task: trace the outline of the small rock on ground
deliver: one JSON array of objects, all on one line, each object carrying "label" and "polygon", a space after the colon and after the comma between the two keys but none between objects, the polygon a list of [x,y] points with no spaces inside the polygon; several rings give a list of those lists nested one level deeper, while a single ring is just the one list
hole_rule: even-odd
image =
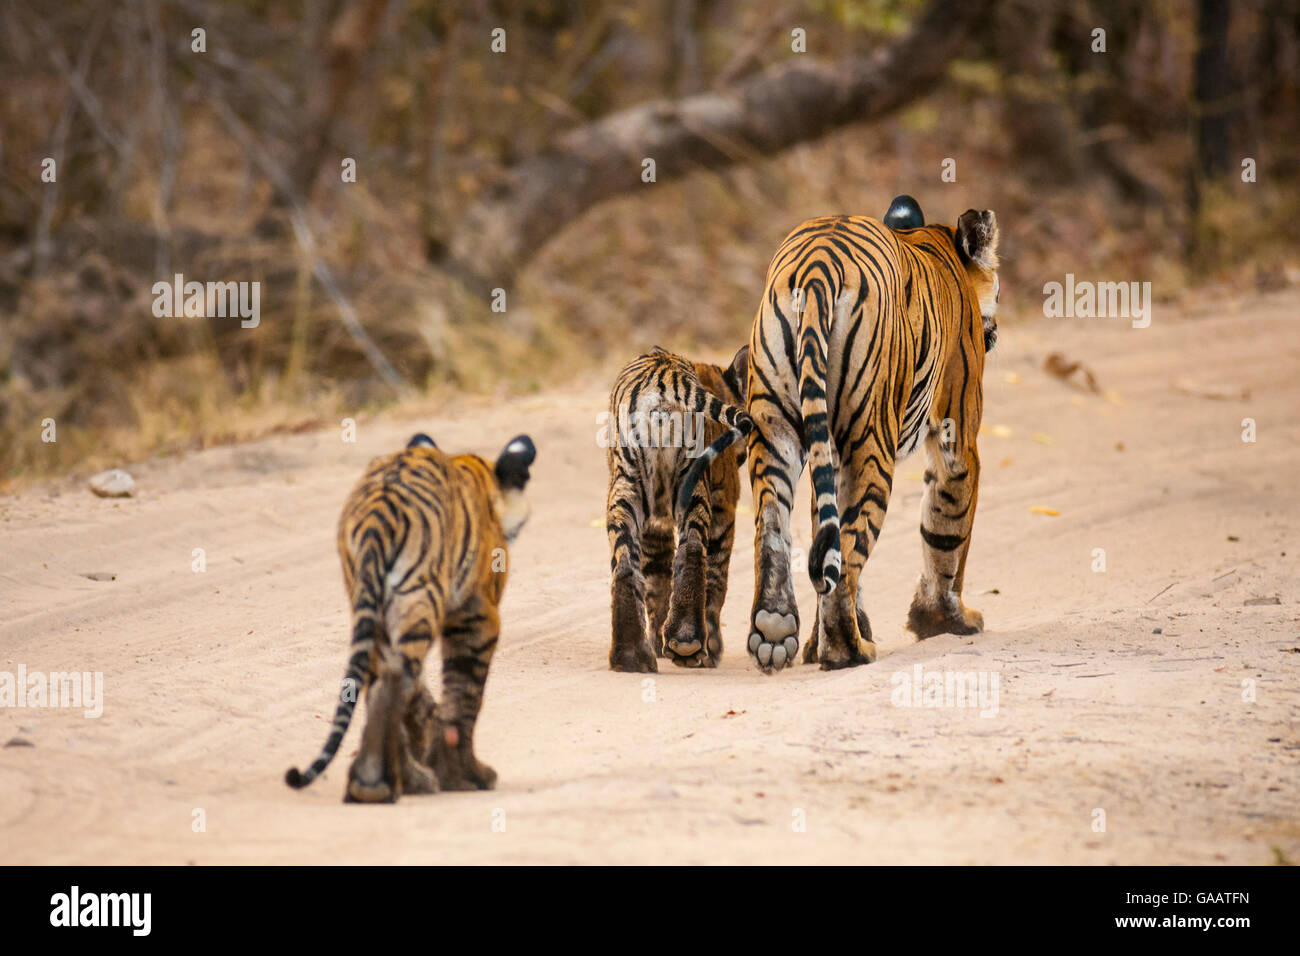
[{"label": "small rock on ground", "polygon": [[101,497],[130,497],[133,493],[135,485],[134,480],[130,474],[120,469],[112,469],[96,475],[89,479],[90,490],[95,494]]}]

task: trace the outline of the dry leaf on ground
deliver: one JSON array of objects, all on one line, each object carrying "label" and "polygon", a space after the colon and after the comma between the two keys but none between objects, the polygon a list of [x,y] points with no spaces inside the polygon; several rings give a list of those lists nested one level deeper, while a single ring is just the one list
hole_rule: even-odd
[{"label": "dry leaf on ground", "polygon": [[1094,393],[1100,393],[1101,389],[1094,373],[1080,362],[1076,361],[1069,361],[1061,352],[1052,352],[1046,358],[1043,365],[1044,371],[1071,384],[1075,383],[1070,379],[1076,371],[1081,371],[1083,380],[1088,390]]}]

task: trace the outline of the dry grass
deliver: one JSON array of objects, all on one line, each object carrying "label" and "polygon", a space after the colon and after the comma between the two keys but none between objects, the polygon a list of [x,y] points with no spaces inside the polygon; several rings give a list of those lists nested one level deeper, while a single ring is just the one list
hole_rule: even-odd
[{"label": "dry grass", "polygon": [[[1193,228],[1181,203],[1143,209],[1119,203],[1105,182],[1063,183],[1000,144],[996,111],[952,92],[883,125],[855,127],[748,167],[651,185],[600,206],[563,231],[525,271],[502,314],[423,262],[417,207],[404,177],[377,172],[373,182],[320,185],[313,203],[323,255],[338,276],[369,334],[409,384],[397,391],[380,382],[317,284],[285,223],[267,215],[268,193],[230,172],[239,165],[212,125],[196,119],[180,171],[168,276],[263,282],[260,327],[241,330],[237,319],[159,319],[151,311],[156,249],[147,235],[147,183],[128,190],[128,210],[142,224],[137,233],[104,234],[88,224],[67,223],[64,254],[47,279],[22,283],[13,314],[0,330],[0,404],[0,489],[18,479],[69,471],[81,475],[146,457],[375,414],[433,395],[447,403],[466,393],[529,391],[602,361],[658,344],[684,352],[729,350],[743,342],[770,255],[786,232],[808,217],[833,213],[881,214],[895,193],[917,195],[931,221],[952,221],[968,206],[994,208],[1003,227],[1003,322],[1041,309],[1043,283],[1069,272],[1090,278],[1151,281],[1156,299],[1173,301],[1203,282],[1268,286],[1295,280],[1300,199],[1268,184],[1235,184],[1206,197],[1196,232],[1200,254],[1186,256]],[[1135,151],[1134,164],[1170,196],[1178,196],[1187,145],[1171,139]],[[939,182],[940,162],[960,156],[957,184]],[[57,443],[41,442],[41,421],[57,421]]]}]

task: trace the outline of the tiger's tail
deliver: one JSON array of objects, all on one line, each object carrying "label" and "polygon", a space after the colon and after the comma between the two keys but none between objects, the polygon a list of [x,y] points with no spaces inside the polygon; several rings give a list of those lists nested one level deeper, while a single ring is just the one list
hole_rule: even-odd
[{"label": "tiger's tail", "polygon": [[727,430],[702,451],[689,468],[682,482],[678,497],[678,511],[684,514],[688,508],[695,487],[701,475],[720,454],[739,440],[746,439],[754,428],[753,420],[743,408],[722,401],[700,385],[696,395],[694,411],[725,426]]},{"label": "tiger's tail", "polygon": [[319,755],[304,773],[294,766],[286,772],[285,781],[292,788],[303,789],[323,772],[335,756],[346,734],[362,690],[365,686],[379,632],[382,595],[382,547],[369,532],[357,565],[356,596],[354,600],[352,648],[331,730]]},{"label": "tiger's tail", "polygon": [[820,319],[823,311],[829,313],[831,303],[818,298],[813,288],[803,289],[804,310],[799,328],[798,359],[798,378],[804,442],[809,452],[812,486],[817,517],[817,526],[808,561],[809,574],[818,593],[827,594],[837,586],[841,574],[840,525],[837,497],[837,472],[830,438],[826,380],[827,357],[825,340],[829,338],[832,315],[827,313],[824,324]]}]

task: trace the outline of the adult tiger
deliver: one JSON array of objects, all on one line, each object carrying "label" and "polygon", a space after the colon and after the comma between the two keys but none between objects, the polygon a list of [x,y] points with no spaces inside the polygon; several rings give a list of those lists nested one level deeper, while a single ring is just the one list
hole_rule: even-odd
[{"label": "adult tiger", "polygon": [[[352,645],[344,685],[331,732],[320,755],[304,774],[290,768],[285,780],[293,788],[305,787],[329,765],[346,734],[360,689],[366,689],[368,714],[360,751],[350,768],[346,802],[393,802],[403,793],[493,788],[497,773],[473,755],[473,736],[489,665],[499,637],[498,605],[506,582],[506,544],[513,540],[529,515],[523,494],[535,456],[534,444],[525,434],[512,439],[493,466],[476,455],[445,455],[426,435],[418,434],[397,454],[375,459],[344,505],[338,531],[338,546],[352,612]],[[424,657],[437,639],[441,638],[443,715],[421,679]]]},{"label": "adult tiger", "polygon": [[925,225],[914,200],[899,196],[888,217],[897,230],[866,217],[827,217],[806,222],[785,238],[770,264],[763,299],[752,329],[748,411],[756,426],[749,439],[749,464],[756,511],[755,592],[748,649],[763,670],[772,672],[790,664],[798,648],[798,614],[790,572],[790,514],[794,490],[807,458],[812,468],[814,540],[807,563],[819,596],[817,620],[803,659],[833,669],[875,661],[876,650],[859,592],[859,575],[881,530],[897,460],[925,444],[929,457],[922,508],[923,569],[909,614],[908,626],[919,637],[982,630],[982,616],[961,603],[964,569],[977,498],[979,467],[976,440],[982,413],[982,375],[986,353],[996,340],[998,228],[993,212],[965,211],[955,226]]}]

